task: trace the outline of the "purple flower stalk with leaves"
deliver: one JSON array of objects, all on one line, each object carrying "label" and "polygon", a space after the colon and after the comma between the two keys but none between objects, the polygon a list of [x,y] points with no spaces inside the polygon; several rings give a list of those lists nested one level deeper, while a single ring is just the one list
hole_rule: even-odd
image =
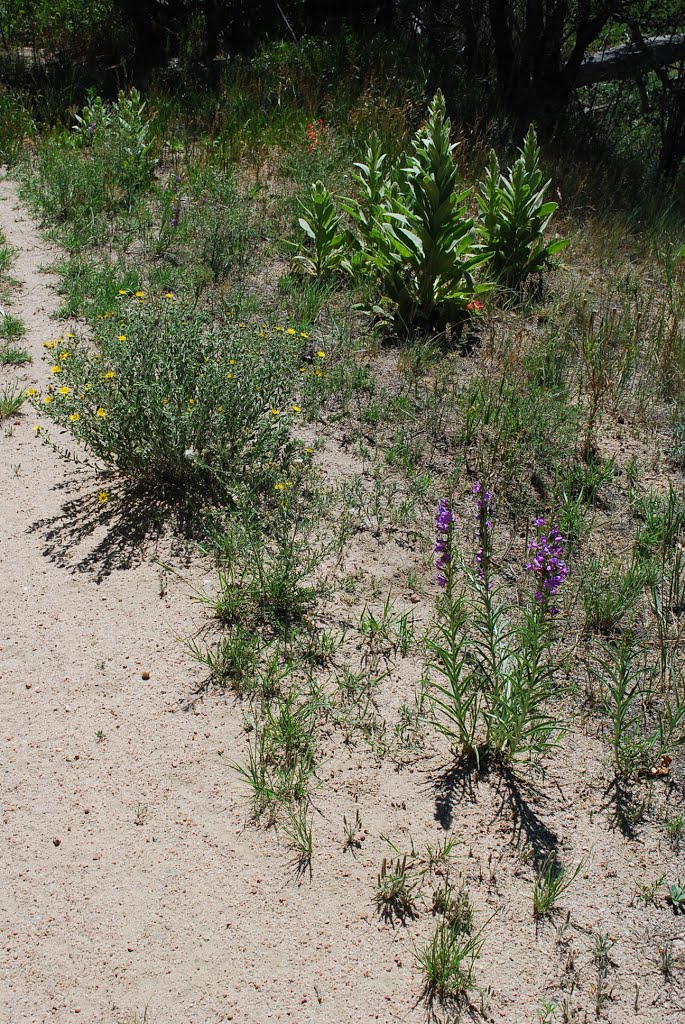
[{"label": "purple flower stalk with leaves", "polygon": [[443,498],[438,505],[435,518],[436,540],[434,551],[436,557],[435,564],[437,570],[436,581],[437,585],[442,588],[448,587],[450,575],[451,547],[451,537],[454,517],[447,500]]},{"label": "purple flower stalk with leaves", "polygon": [[493,500],[493,493],[478,481],[473,486],[472,491],[476,498],[476,512],[474,517],[476,521],[475,536],[477,547],[474,559],[474,565],[479,579],[487,585],[488,589],[493,588],[489,578],[490,557],[491,555],[493,522],[491,516]]},{"label": "purple flower stalk with leaves", "polygon": [[548,610],[551,615],[558,615],[559,608],[549,604],[549,599],[555,596],[568,575],[569,569],[563,558],[563,538],[556,524],[551,527],[547,533],[542,532],[546,524],[544,518],[538,516],[533,523],[537,530],[537,536],[529,543],[529,555],[531,560],[525,568],[534,575],[536,586],[534,600],[544,610]]}]

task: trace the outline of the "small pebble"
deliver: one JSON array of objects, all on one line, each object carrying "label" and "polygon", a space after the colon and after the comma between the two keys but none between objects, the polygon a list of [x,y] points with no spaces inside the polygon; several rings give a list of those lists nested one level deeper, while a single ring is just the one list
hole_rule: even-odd
[{"label": "small pebble", "polygon": [[54,846],[57,847],[61,845],[61,839],[58,837],[54,837],[52,841]]}]

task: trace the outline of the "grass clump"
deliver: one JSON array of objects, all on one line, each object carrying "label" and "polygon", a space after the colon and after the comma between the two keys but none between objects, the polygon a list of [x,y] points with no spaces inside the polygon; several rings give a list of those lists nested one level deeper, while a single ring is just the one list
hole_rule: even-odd
[{"label": "grass clump", "polygon": [[22,391],[16,391],[6,384],[0,392],[0,421],[8,418],[19,411],[25,400],[25,393]]}]

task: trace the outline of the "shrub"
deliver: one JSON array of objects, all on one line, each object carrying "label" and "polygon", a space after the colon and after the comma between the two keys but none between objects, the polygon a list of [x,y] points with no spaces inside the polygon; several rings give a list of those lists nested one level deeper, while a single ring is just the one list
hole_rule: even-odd
[{"label": "shrub", "polygon": [[227,500],[244,486],[260,486],[283,472],[296,449],[289,437],[297,363],[294,340],[284,333],[259,335],[237,327],[228,333],[218,330],[202,313],[191,311],[170,298],[148,304],[140,293],[132,298],[121,295],[116,313],[97,322],[96,347],[72,338],[48,342],[53,382],[42,397],[33,395],[33,401],[60,428],[71,433],[89,455],[135,484],[176,496],[190,492]]}]

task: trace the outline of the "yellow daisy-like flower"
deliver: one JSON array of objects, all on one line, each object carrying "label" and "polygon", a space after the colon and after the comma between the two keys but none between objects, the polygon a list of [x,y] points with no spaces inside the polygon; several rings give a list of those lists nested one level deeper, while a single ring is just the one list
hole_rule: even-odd
[{"label": "yellow daisy-like flower", "polygon": [[102,377],[102,380],[110,380],[114,378],[115,377],[115,373],[113,370],[109,370],[111,371],[107,371]]},{"label": "yellow daisy-like flower", "polygon": [[229,373],[226,374],[227,379],[232,379],[233,374],[229,372]]},{"label": "yellow daisy-like flower", "polygon": [[101,504],[106,503],[109,499],[109,495],[106,491],[102,490],[98,494],[98,502]]},{"label": "yellow daisy-like flower", "polygon": [[217,411],[218,413],[222,413],[223,411],[223,406],[219,405],[218,407],[217,405]]},{"label": "yellow daisy-like flower", "polygon": [[321,377],[323,376],[323,371],[319,369],[318,368],[315,372],[316,376],[320,378]]},{"label": "yellow daisy-like flower", "polygon": [[44,348],[48,349],[52,349],[56,347],[56,341],[52,340],[50,340],[42,343]]},{"label": "yellow daisy-like flower", "polygon": [[229,358],[229,365],[235,365],[235,359],[231,358],[230,360]]},{"label": "yellow daisy-like flower", "polygon": [[162,401],[162,405],[165,406],[168,404],[168,398],[163,398]]},{"label": "yellow daisy-like flower", "polygon": [[279,409],[275,408],[271,408],[270,412],[271,410],[272,415],[278,416],[279,414]]},{"label": "yellow daisy-like flower", "polygon": [[286,486],[284,483],[280,482],[276,484],[275,483],[274,489],[278,491],[280,491],[284,490]]},{"label": "yellow daisy-like flower", "polygon": [[52,367],[50,372],[53,374],[57,374],[61,372],[61,367],[58,365],[56,365]]},{"label": "yellow daisy-like flower", "polygon": [[64,360],[70,357],[71,353],[67,350],[63,351],[59,355],[60,360]]},{"label": "yellow daisy-like flower", "polygon": [[313,448],[309,447],[307,447],[303,450],[308,454],[312,454],[313,452]]},{"label": "yellow daisy-like flower", "polygon": [[48,394],[44,396],[43,400],[43,404],[50,404],[53,400],[53,396]]},{"label": "yellow daisy-like flower", "polygon": [[118,341],[123,342],[127,341],[127,336],[122,334],[120,334],[117,338]]},{"label": "yellow daisy-like flower", "polygon": [[33,397],[38,394],[38,393],[37,389],[31,387],[27,389],[26,388],[25,395],[28,397]]},{"label": "yellow daisy-like flower", "polygon": [[135,297],[139,298],[143,298],[144,296],[144,292],[142,291],[136,291],[135,293]]},{"label": "yellow daisy-like flower", "polygon": [[247,324],[243,322],[242,322],[238,324],[239,328],[243,328],[247,327]]},{"label": "yellow daisy-like flower", "polygon": [[300,413],[302,408],[297,405],[293,405],[292,404],[291,409],[294,413]]},{"label": "yellow daisy-like flower", "polygon": [[288,328],[286,332],[289,335],[294,336],[297,332],[292,328]]},{"label": "yellow daisy-like flower", "polygon": [[301,373],[305,373],[307,372],[307,368],[303,366],[299,368],[299,372]]},{"label": "yellow daisy-like flower", "polygon": [[166,299],[174,299],[174,294],[170,292],[167,292],[162,296]]},{"label": "yellow daisy-like flower", "polygon": [[308,332],[300,332],[300,336],[305,339],[308,339],[310,335],[309,334]]},{"label": "yellow daisy-like flower", "polygon": [[194,398],[189,398],[188,400],[188,404],[189,406],[193,406],[195,403],[195,402]]},{"label": "yellow daisy-like flower", "polygon": [[71,390],[68,386],[64,386],[58,389],[58,390],[61,395],[65,396],[69,394],[70,394]]},{"label": "yellow daisy-like flower", "polygon": [[110,312],[109,311],[105,311],[104,315],[103,313],[104,318],[108,318],[110,316]]},{"label": "yellow daisy-like flower", "polygon": [[280,326],[277,325],[272,329],[276,332],[282,332],[283,330],[284,329]]},{"label": "yellow daisy-like flower", "polygon": [[92,382],[87,382],[84,386],[84,390],[91,390],[93,385]]},{"label": "yellow daisy-like flower", "polygon": [[326,353],[323,351],[319,350],[316,354],[318,358],[322,358],[320,359],[326,358]]},{"label": "yellow daisy-like flower", "polygon": [[72,413],[69,417],[70,421],[72,422],[76,422],[80,419],[80,415],[77,413]]},{"label": "yellow daisy-like flower", "polygon": [[41,429],[40,425],[35,425],[33,428],[36,433],[39,433]]},{"label": "yellow daisy-like flower", "polygon": [[126,295],[127,293],[128,292],[124,289],[119,289],[118,292],[119,295]]},{"label": "yellow daisy-like flower", "polygon": [[104,418],[107,414],[105,409],[101,407],[96,411],[96,416],[100,418]]},{"label": "yellow daisy-like flower", "polygon": [[69,331],[66,335],[67,338],[72,339],[74,338],[74,334],[70,332]]}]

